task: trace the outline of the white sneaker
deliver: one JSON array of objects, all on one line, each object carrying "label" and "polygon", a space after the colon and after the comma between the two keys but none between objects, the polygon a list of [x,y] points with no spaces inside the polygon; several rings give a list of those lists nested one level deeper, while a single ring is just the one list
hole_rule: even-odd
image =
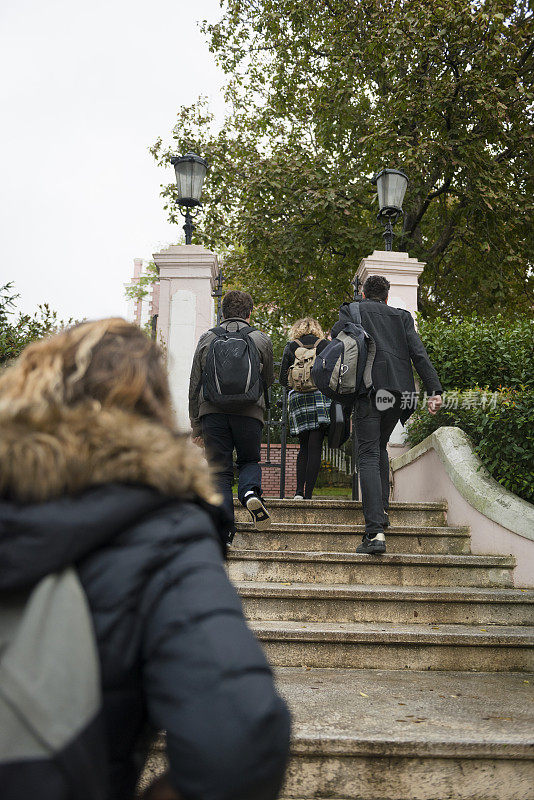
[{"label": "white sneaker", "polygon": [[269,527],[271,523],[271,518],[261,498],[253,492],[247,492],[244,499],[245,499],[246,506],[251,516],[253,522],[257,530],[263,530]]},{"label": "white sneaker", "polygon": [[302,500],[305,498],[301,495],[297,495],[299,494],[295,495],[293,499],[296,500]]}]

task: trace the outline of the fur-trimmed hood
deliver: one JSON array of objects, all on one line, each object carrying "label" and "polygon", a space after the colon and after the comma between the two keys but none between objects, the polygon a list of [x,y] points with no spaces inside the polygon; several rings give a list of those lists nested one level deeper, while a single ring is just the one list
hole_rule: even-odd
[{"label": "fur-trimmed hood", "polygon": [[155,489],[163,495],[185,499],[200,499],[210,503],[219,503],[219,497],[215,492],[207,463],[200,450],[184,435],[176,434],[161,424],[136,414],[115,408],[103,409],[98,403],[92,402],[72,408],[49,406],[44,410],[24,410],[15,415],[0,413],[0,496],[18,503],[37,503],[81,492],[88,488],[111,483],[143,485]]}]

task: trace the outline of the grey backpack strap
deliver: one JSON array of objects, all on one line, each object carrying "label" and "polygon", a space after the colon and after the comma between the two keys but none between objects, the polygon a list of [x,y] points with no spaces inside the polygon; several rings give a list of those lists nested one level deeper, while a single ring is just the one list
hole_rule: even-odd
[{"label": "grey backpack strap", "polygon": [[364,385],[366,389],[370,389],[372,386],[372,369],[374,362],[376,354],[376,343],[372,337],[368,336],[368,346],[367,359],[363,375],[363,379]]}]

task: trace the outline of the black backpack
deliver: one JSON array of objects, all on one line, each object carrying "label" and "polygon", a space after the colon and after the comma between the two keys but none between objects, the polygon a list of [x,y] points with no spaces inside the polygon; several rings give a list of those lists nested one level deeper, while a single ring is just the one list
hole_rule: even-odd
[{"label": "black backpack", "polygon": [[208,349],[202,380],[202,399],[216,405],[223,411],[233,413],[259,400],[265,393],[261,372],[261,361],[258,349],[250,334],[257,329],[248,325],[232,332],[221,326],[211,329],[215,336]]},{"label": "black backpack", "polygon": [[359,303],[354,302],[341,307],[340,322],[345,320],[342,328],[327,346],[317,356],[312,369],[312,377],[318,389],[326,396],[345,405],[353,404],[359,393],[372,388],[372,368],[376,351],[375,342],[362,327]]}]

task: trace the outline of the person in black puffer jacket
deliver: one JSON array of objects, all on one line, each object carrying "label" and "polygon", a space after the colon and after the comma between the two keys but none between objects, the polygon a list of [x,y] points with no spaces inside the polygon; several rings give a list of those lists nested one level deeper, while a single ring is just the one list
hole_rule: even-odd
[{"label": "person in black puffer jacket", "polygon": [[[165,730],[169,772],[165,782],[169,795],[189,800],[275,800],[282,782],[289,748],[290,719],[286,705],[275,690],[272,673],[258,642],[245,623],[240,600],[226,576],[220,536],[226,525],[203,454],[188,438],[175,432],[168,384],[161,352],[137,327],[118,318],[83,324],[30,346],[0,377],[0,595],[30,588],[44,576],[75,564],[91,610],[101,668],[107,784],[105,800],[133,800],[152,734]],[[7,765],[0,752],[1,799],[79,800],[46,763],[30,760]]]},{"label": "person in black puffer jacket", "polygon": [[[298,437],[300,446],[297,458],[297,483],[295,499],[311,499],[320,468],[321,460],[322,443],[330,421],[329,410],[331,401],[317,389],[308,391],[298,391],[292,387],[288,397],[288,409],[291,435]],[[310,317],[295,321],[289,333],[290,341],[287,343],[283,353],[279,379],[282,386],[288,386],[289,372],[295,362],[296,352],[299,347],[314,348],[318,354],[327,346],[328,342],[318,321]]]}]

